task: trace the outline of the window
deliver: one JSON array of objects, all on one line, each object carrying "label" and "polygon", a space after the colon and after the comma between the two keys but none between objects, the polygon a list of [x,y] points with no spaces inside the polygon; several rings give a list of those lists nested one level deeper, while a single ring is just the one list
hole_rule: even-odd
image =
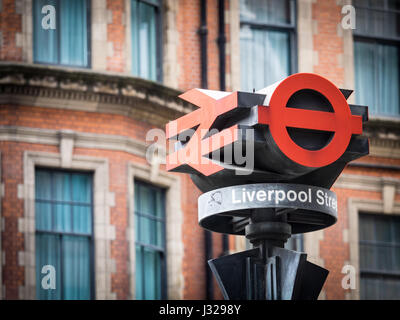
[{"label": "window", "polygon": [[[36,295],[38,299],[90,299],[94,297],[93,264],[93,235],[92,210],[93,206],[92,199],[92,174],[67,172],[54,170],[36,169],[35,174],[35,209],[36,231]],[[55,289],[43,289],[41,280],[47,275],[42,273],[42,268],[49,265],[55,268]]]},{"label": "window", "polygon": [[400,112],[399,77],[400,70],[399,66],[400,46],[400,1],[396,0],[385,0],[377,1],[359,0],[354,2],[357,14],[356,27],[354,31],[355,86],[356,103],[369,106],[370,114],[376,115],[391,116],[399,116]]},{"label": "window", "polygon": [[134,205],[135,217],[135,236],[136,250],[135,254],[136,266],[135,271],[136,299],[166,299],[166,270],[165,247],[165,191],[159,188],[139,181],[135,181],[134,193],[135,193]]},{"label": "window", "polygon": [[295,2],[292,0],[240,0],[240,41],[241,75],[241,90],[251,91],[254,89],[259,90],[275,82],[283,79],[295,71],[296,67],[295,44]]},{"label": "window", "polygon": [[159,35],[161,34],[160,11],[160,6],[159,1],[155,0],[145,0],[147,1],[131,0],[131,18],[132,50],[132,65],[133,75],[155,81],[161,81],[161,71],[160,58],[161,38]]},{"label": "window", "polygon": [[[38,63],[51,64],[80,67],[89,67],[89,0],[34,0],[33,5],[34,41],[33,45],[34,53],[34,61]],[[42,20],[50,13],[46,10],[42,14],[42,8],[48,5],[55,7],[55,29],[44,29],[42,26]]]},{"label": "window", "polygon": [[383,215],[364,214],[360,214],[359,224],[360,258],[360,276],[361,280],[360,287],[360,299],[400,299],[400,217]]}]

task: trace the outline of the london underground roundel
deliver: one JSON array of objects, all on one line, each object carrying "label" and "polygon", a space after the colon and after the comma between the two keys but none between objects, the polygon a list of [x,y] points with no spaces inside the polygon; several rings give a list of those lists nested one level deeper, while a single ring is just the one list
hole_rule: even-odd
[{"label": "london underground roundel", "polygon": [[[290,76],[281,82],[272,93],[268,107],[264,107],[260,106],[259,111],[260,123],[268,124],[273,138],[280,150],[289,158],[293,161],[304,166],[311,167],[322,167],[330,164],[334,162],[342,156],[349,144],[352,134],[362,134],[362,121],[361,116],[351,114],[350,108],[345,98],[338,88],[328,80],[316,74],[301,73]],[[288,127],[321,131],[334,132],[333,138],[321,150],[309,150],[302,147],[295,143],[290,136],[287,130]],[[333,109],[333,112],[329,112],[287,107],[288,100],[297,92],[306,89],[313,90],[323,95],[329,102]]]}]

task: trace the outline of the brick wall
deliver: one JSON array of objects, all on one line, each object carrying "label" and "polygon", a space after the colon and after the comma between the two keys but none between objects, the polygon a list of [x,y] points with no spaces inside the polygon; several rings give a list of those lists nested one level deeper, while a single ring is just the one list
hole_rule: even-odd
[{"label": "brick wall", "polygon": [[341,20],[341,6],[338,5],[336,0],[326,0],[324,1],[317,1],[312,4],[312,18],[316,24],[316,32],[313,37],[314,52],[317,52],[318,60],[314,67],[314,72],[327,78],[338,86],[342,86],[344,82],[344,69],[339,66],[339,56],[343,54],[343,39],[338,34],[339,23]]},{"label": "brick wall", "polygon": [[22,234],[18,232],[18,219],[23,216],[23,200],[18,198],[17,189],[18,191],[18,184],[21,184],[23,179],[23,146],[18,146],[12,143],[4,142],[0,142],[0,147],[2,154],[2,180],[4,184],[5,190],[4,198],[2,202],[2,213],[4,225],[2,235],[2,252],[6,262],[3,266],[2,273],[3,284],[5,287],[5,298],[12,299],[18,299],[18,287],[24,284],[24,268],[18,264],[18,252],[24,249],[24,238]]},{"label": "brick wall", "polygon": [[22,61],[22,49],[20,43],[19,43],[22,30],[22,21],[20,12],[22,10],[20,1],[10,0],[2,0],[2,9],[0,12],[0,60],[15,61]]},{"label": "brick wall", "polygon": [[192,88],[200,87],[201,85],[200,45],[198,31],[200,24],[200,0],[192,1],[180,0],[179,3],[177,18],[177,29],[179,36],[177,53],[178,57],[178,85],[180,89],[185,90]]},{"label": "brick wall", "polygon": [[107,26],[107,38],[108,44],[112,46],[109,50],[107,58],[107,70],[111,71],[120,72],[125,72],[125,58],[124,54],[125,38],[125,25],[124,21],[125,9],[125,0],[107,0],[107,5],[108,15],[110,20]]}]

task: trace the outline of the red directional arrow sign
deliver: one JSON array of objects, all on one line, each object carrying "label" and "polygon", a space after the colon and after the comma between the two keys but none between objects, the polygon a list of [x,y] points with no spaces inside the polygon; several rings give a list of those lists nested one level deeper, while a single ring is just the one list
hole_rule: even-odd
[{"label": "red directional arrow sign", "polygon": [[237,107],[237,91],[217,100],[209,96],[197,89],[193,89],[179,96],[183,99],[200,107],[200,109],[194,111],[178,119],[167,124],[166,129],[166,135],[167,139],[175,138],[179,135],[190,129],[197,128],[184,148],[167,156],[167,170],[173,170],[182,165],[187,165],[207,176],[217,172],[223,170],[221,166],[204,156],[205,155],[237,140],[237,126],[233,126],[218,133],[204,139],[204,137],[217,117]]}]

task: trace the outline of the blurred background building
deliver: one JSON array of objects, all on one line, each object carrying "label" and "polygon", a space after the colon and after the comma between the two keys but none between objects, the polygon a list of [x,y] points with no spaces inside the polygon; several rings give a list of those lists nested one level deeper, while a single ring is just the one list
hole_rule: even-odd
[{"label": "blurred background building", "polygon": [[[205,233],[197,224],[197,198],[200,193],[186,175],[165,172],[162,156],[146,161],[146,134],[150,129],[163,128],[167,122],[191,111],[195,107],[176,98],[180,92],[197,87],[219,90],[258,90],[296,72],[313,72],[328,78],[340,88],[355,89],[350,102],[369,106],[370,119],[364,130],[370,141],[370,155],[348,165],[334,187],[339,199],[338,223],[328,229],[293,238],[287,246],[307,252],[312,261],[330,270],[320,299],[400,299],[400,99],[399,94],[400,0],[365,0],[353,1],[327,0],[0,0],[0,7],[0,264],[0,299],[189,299],[222,298],[206,266],[206,259],[246,248],[245,239]],[[42,285],[52,271],[46,265],[54,266],[56,289],[45,290]],[[355,7],[355,30],[341,21],[349,14],[348,3]],[[355,289],[342,284],[344,276],[355,274]]]}]

